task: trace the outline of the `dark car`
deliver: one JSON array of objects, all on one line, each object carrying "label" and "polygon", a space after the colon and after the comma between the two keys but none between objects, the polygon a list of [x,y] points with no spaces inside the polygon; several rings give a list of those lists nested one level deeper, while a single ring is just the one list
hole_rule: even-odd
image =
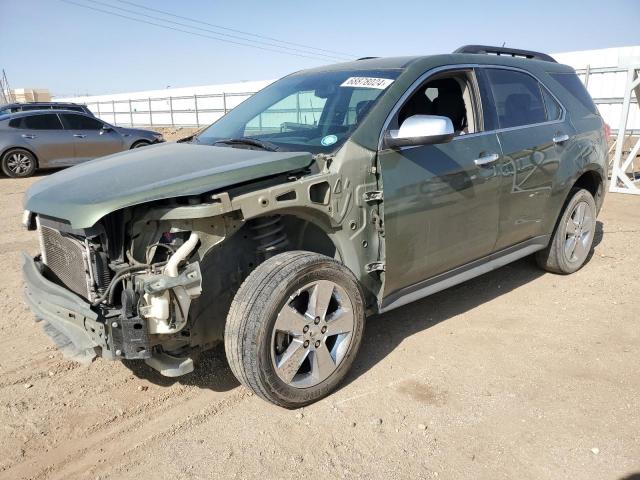
[{"label": "dark car", "polygon": [[32,175],[36,169],[57,168],[72,165],[99,157],[164,141],[162,134],[147,130],[113,126],[88,114],[66,110],[35,110],[7,115],[0,115],[0,166],[4,174],[11,177],[26,177]]},{"label": "dark car", "polygon": [[85,105],[78,104],[67,102],[30,102],[26,103],[13,103],[4,105],[0,105],[0,115],[26,111],[60,109],[81,112],[93,116],[93,114],[89,108]]},{"label": "dark car", "polygon": [[306,405],[332,392],[351,367],[362,340],[366,316],[389,311],[534,253],[541,269],[565,275],[579,270],[589,258],[607,177],[607,142],[604,122],[574,70],[541,53],[471,45],[451,54],[420,57],[372,58],[298,72],[273,83],[188,141],[127,152],[51,175],[32,186],[25,197],[25,224],[40,234],[41,257],[22,256],[28,302],[35,314],[75,345],[78,353],[110,359],[143,360],[166,376],[178,376],[193,370],[192,354],[223,341],[230,368],[241,383],[266,400],[290,408]]}]

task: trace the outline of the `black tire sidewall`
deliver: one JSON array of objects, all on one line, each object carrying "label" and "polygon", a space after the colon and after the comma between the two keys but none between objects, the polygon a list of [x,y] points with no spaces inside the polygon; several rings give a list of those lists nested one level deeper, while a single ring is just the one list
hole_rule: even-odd
[{"label": "black tire sidewall", "polygon": [[[250,375],[257,375],[257,383],[271,401],[287,408],[298,408],[316,401],[331,393],[342,380],[352,365],[360,346],[364,330],[364,298],[357,280],[346,268],[334,260],[324,256],[310,253],[312,257],[298,262],[303,267],[298,270],[292,269],[285,280],[276,285],[263,289],[253,305],[263,305],[263,308],[251,309],[248,320],[250,324],[244,342],[251,352],[243,360],[245,371]],[[352,304],[354,319],[354,328],[348,350],[337,369],[326,379],[317,385],[305,388],[296,388],[285,383],[277,374],[272,359],[272,334],[278,314],[296,290],[317,280],[329,280],[343,288]]]},{"label": "black tire sidewall", "polygon": [[[36,158],[32,153],[27,150],[19,148],[14,148],[4,153],[2,157],[1,164],[2,171],[5,176],[12,178],[25,178],[31,176],[35,172],[37,165]],[[30,158],[31,162],[31,167],[26,173],[22,174],[15,174],[7,167],[7,163],[9,156],[14,153],[20,153],[26,155]]]}]

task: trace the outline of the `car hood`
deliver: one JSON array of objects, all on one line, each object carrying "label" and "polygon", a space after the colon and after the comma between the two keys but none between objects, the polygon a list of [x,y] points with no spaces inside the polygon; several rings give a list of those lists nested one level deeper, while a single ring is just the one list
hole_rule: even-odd
[{"label": "car hood", "polygon": [[305,152],[272,152],[202,145],[170,143],[150,146],[96,159],[51,175],[36,183],[26,192],[24,205],[26,209],[36,213],[68,221],[73,228],[89,228],[105,215],[119,209],[151,201],[174,197],[195,195],[264,177],[304,168],[312,163],[312,154]]}]

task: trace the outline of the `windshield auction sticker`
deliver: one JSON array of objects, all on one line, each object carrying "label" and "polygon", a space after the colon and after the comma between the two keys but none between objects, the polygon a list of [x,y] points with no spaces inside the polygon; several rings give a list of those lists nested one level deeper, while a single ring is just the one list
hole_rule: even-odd
[{"label": "windshield auction sticker", "polygon": [[385,78],[363,77],[351,77],[346,80],[339,86],[344,87],[356,87],[363,88],[384,89],[388,87],[394,80]]}]

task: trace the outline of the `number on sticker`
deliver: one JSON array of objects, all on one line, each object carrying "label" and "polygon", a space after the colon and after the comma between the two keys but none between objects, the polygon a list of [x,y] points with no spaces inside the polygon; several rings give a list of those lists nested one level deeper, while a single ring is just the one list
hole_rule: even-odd
[{"label": "number on sticker", "polygon": [[385,78],[365,77],[350,77],[341,84],[341,87],[356,87],[365,88],[384,89],[388,87],[394,80]]}]

